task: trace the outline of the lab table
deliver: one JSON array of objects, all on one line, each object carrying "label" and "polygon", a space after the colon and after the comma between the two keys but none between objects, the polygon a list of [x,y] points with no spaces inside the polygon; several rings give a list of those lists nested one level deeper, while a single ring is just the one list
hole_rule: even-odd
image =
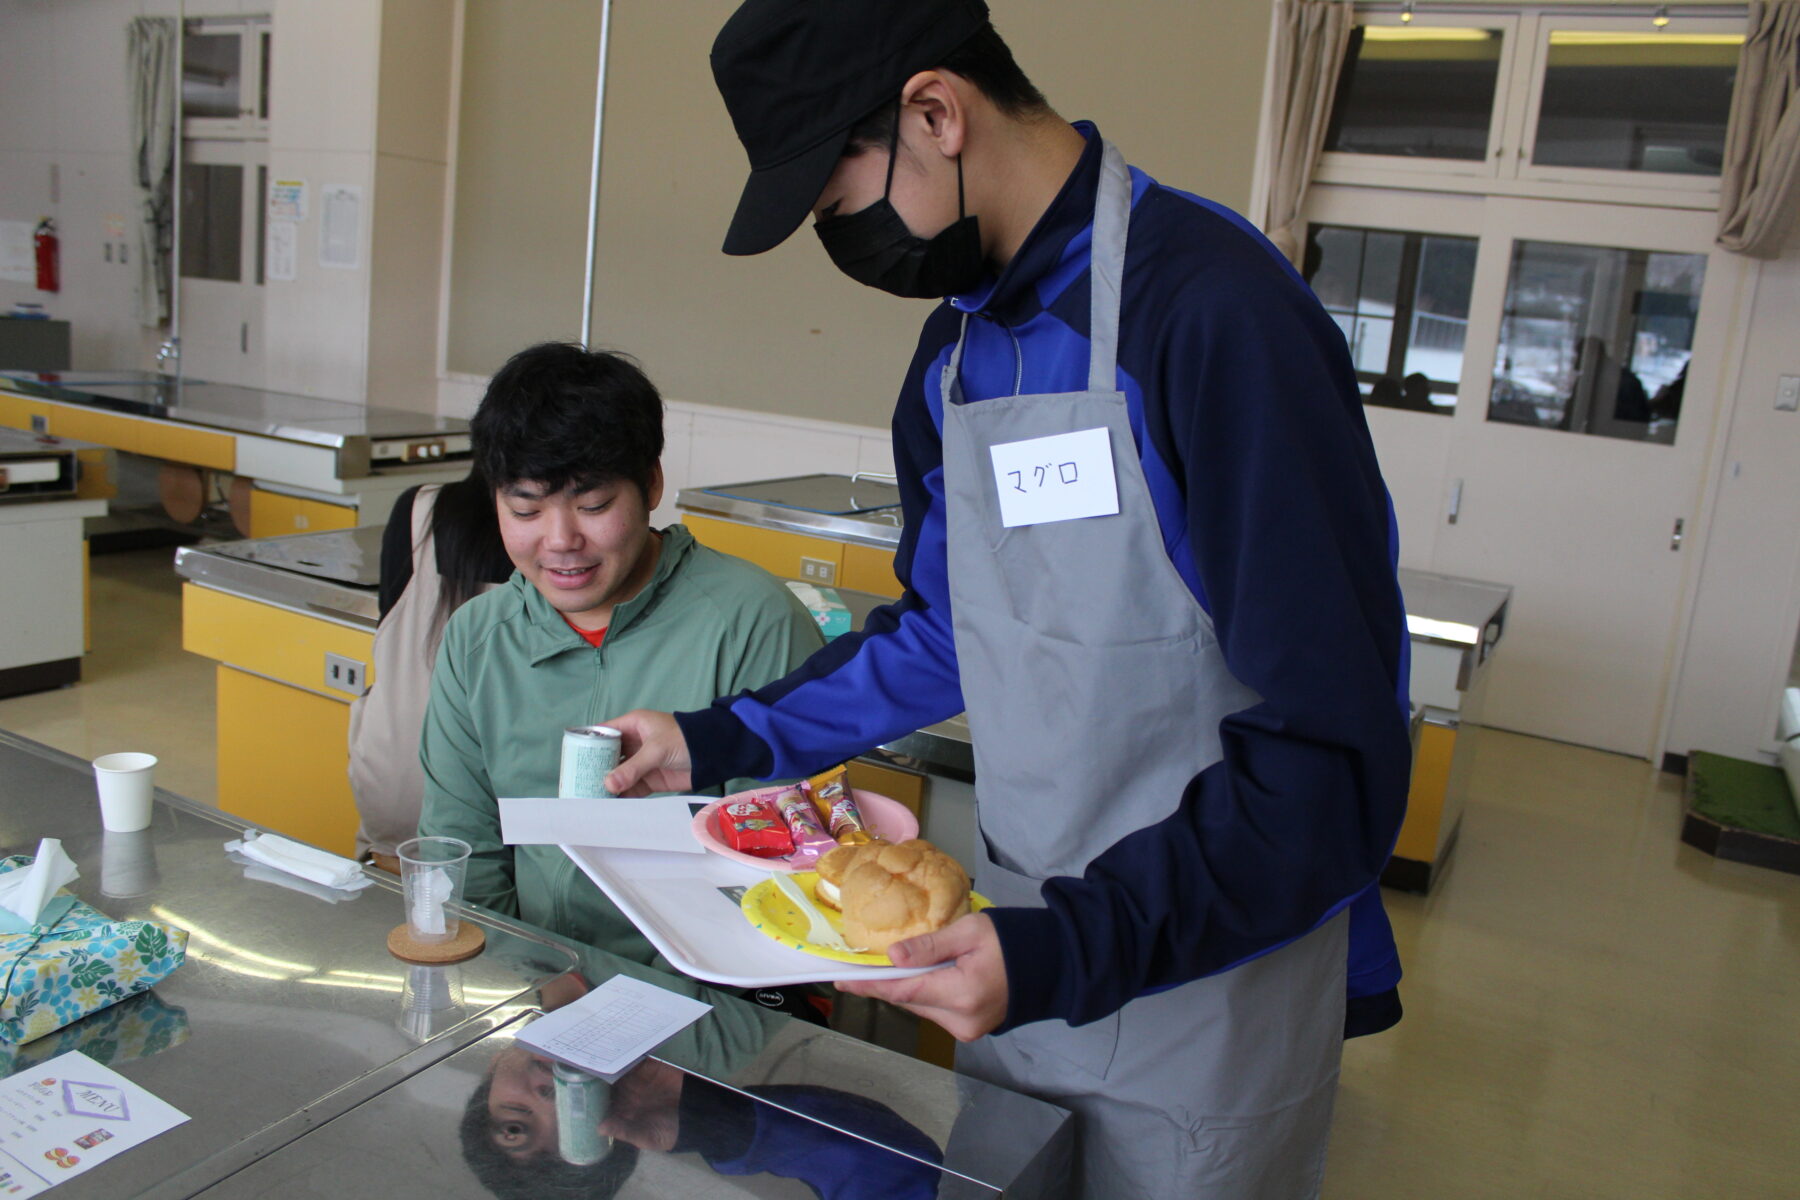
[{"label": "lab table", "polygon": [[[866,1179],[896,1181],[894,1195],[1055,1197],[1067,1177],[1072,1130],[1066,1110],[941,1070],[676,977],[477,911],[462,914],[483,926],[488,946],[477,958],[449,967],[410,967],[387,954],[385,936],[402,914],[395,881],[372,870],[373,885],[348,895],[276,878],[222,850],[244,824],[161,790],[150,829],[123,836],[99,830],[91,771],[79,760],[0,731],[0,851],[31,854],[42,836],[59,837],[83,873],[72,890],[115,919],[156,918],[189,931],[187,963],[151,990],[17,1050],[22,1069],[41,1043],[80,1047],[188,1115],[189,1122],[58,1186],[58,1197],[377,1197],[400,1200],[490,1196],[469,1157],[506,1130],[491,1105],[497,1070],[550,1089],[549,1064],[515,1039],[540,1013],[622,973],[710,1003],[710,1012],[605,1091],[642,1151],[614,1142],[605,1163],[625,1179],[619,1197],[813,1196],[806,1183],[851,1162]],[[542,1152],[509,1169],[524,1195],[541,1191],[571,1173],[553,1104],[538,1104],[534,1118]],[[155,1010],[160,1035],[131,1058],[107,1026],[131,1005]],[[681,1130],[672,1148],[656,1139],[657,1120]]]},{"label": "lab table", "polygon": [[87,551],[83,521],[105,512],[105,501],[81,496],[83,470],[103,463],[90,456],[98,447],[52,440],[0,428],[0,560],[10,568],[0,571],[0,698],[77,683],[87,642]]},{"label": "lab table", "polygon": [[145,371],[28,372],[0,370],[0,426],[87,440],[118,450],[195,468],[230,473],[248,482],[248,521],[253,536],[348,527],[384,519],[398,493],[415,484],[448,482],[466,475],[470,450],[467,421]]},{"label": "lab table", "polygon": [[[381,526],[182,548],[176,552],[175,569],[183,578],[183,648],[215,661],[218,804],[231,813],[341,854],[353,854],[358,820],[347,774],[350,704],[371,685],[372,640],[377,623]],[[267,770],[270,761],[284,764],[280,773]]]}]

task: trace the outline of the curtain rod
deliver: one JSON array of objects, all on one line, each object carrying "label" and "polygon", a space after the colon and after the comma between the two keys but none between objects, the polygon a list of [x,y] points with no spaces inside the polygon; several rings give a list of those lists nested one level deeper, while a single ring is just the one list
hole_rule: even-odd
[{"label": "curtain rod", "polygon": [[1459,3],[1454,0],[1410,4],[1397,0],[1373,0],[1368,3],[1355,3],[1354,8],[1357,13],[1400,13],[1409,10],[1415,14],[1517,15],[1528,10],[1572,17],[1642,17],[1647,19],[1662,13],[1673,17],[1747,16],[1747,5],[1737,3],[1660,5],[1651,3],[1610,5],[1603,7],[1579,7],[1557,3],[1527,3],[1507,6],[1488,3]]}]

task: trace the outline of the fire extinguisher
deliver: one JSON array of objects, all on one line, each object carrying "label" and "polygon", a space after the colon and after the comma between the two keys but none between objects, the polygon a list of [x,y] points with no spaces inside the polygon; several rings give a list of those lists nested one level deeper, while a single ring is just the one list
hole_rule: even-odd
[{"label": "fire extinguisher", "polygon": [[59,243],[54,220],[46,217],[37,224],[34,236],[36,271],[36,286],[39,291],[59,292]]}]

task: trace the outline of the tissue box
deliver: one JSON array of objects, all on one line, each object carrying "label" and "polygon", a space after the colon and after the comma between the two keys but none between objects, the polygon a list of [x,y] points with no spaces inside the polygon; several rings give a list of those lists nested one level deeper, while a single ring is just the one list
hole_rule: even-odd
[{"label": "tissue box", "polygon": [[[37,926],[23,933],[0,935],[0,978],[6,990],[0,996],[0,1042],[16,1044],[33,1040],[153,986],[183,964],[188,933],[155,921],[116,921],[78,901],[52,926]],[[31,858],[20,856],[0,860],[0,875],[30,864]]]},{"label": "tissue box", "polygon": [[852,623],[852,612],[833,588],[823,588],[797,581],[788,581],[787,586],[803,604],[820,628],[827,642],[850,631]]},{"label": "tissue box", "polygon": [[186,1042],[191,1034],[185,1009],[165,1004],[154,991],[140,994],[24,1046],[0,1042],[0,1076],[10,1075],[71,1051],[80,1051],[105,1066],[145,1058]]}]

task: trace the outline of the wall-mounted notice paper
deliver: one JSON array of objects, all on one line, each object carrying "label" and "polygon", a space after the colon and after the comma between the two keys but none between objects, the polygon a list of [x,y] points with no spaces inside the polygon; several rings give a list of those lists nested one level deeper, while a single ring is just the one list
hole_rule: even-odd
[{"label": "wall-mounted notice paper", "polygon": [[186,1115],[80,1052],[69,1052],[23,1070],[0,1083],[0,1198],[31,1197],[117,1156],[190,1119]]},{"label": "wall-mounted notice paper", "polygon": [[271,281],[293,281],[296,277],[298,250],[298,224],[288,220],[271,220],[267,226],[267,246],[265,262],[266,278]]},{"label": "wall-mounted notice paper", "polygon": [[307,213],[307,186],[304,180],[276,180],[270,182],[268,194],[268,219],[272,221],[290,221],[297,222],[305,220]]},{"label": "wall-mounted notice paper", "polygon": [[667,796],[635,799],[502,798],[498,800],[504,844],[565,845],[691,853],[706,853],[691,831],[695,806],[711,803],[711,798]]},{"label": "wall-mounted notice paper", "polygon": [[578,1000],[531,1023],[520,1032],[517,1040],[553,1059],[608,1079],[621,1075],[658,1046],[710,1011],[711,1005],[620,974]]},{"label": "wall-mounted notice paper", "polygon": [[320,265],[326,267],[354,269],[360,266],[360,235],[363,189],[354,185],[326,184],[321,189]]},{"label": "wall-mounted notice paper", "polygon": [[5,220],[0,222],[0,280],[15,282],[35,282],[35,222]]}]

